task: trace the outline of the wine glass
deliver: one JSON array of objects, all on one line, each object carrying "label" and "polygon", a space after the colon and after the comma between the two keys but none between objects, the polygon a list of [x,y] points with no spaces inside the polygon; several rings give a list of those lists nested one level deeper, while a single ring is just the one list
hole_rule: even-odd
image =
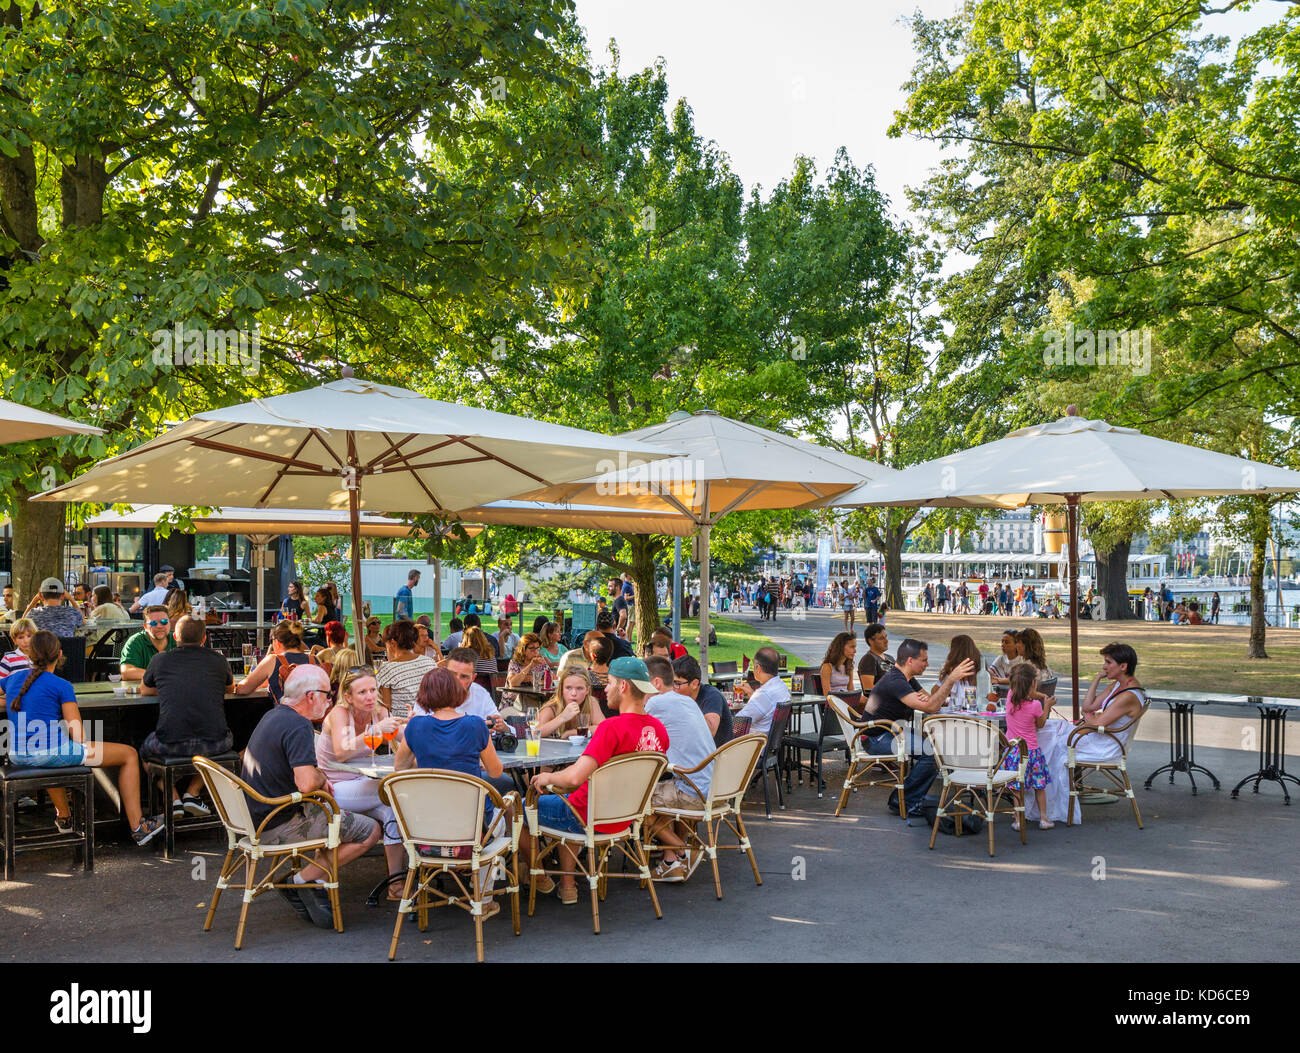
[{"label": "wine glass", "polygon": [[383,735],[376,725],[372,723],[366,729],[363,734],[363,741],[372,752],[372,763],[374,763],[376,750],[383,741]]}]

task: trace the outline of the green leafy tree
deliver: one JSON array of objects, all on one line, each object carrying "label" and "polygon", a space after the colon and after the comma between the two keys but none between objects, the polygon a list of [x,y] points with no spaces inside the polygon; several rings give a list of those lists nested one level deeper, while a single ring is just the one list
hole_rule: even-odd
[{"label": "green leafy tree", "polygon": [[[399,5],[286,0],[262,7],[189,0],[162,6],[140,0],[8,0],[0,11],[0,343],[7,397],[38,408],[75,413],[106,428],[107,439],[60,440],[4,451],[0,476],[15,522],[14,578],[22,589],[60,567],[64,508],[56,504],[27,505],[27,497],[194,411],[333,377],[340,358],[389,379],[428,385],[430,336],[449,343],[466,330],[465,316],[521,315],[552,289],[580,285],[588,269],[581,230],[604,206],[599,193],[588,192],[586,146],[552,118],[552,104],[586,79],[563,40],[573,7],[567,0],[417,0]],[[233,365],[226,345],[231,332],[247,337]],[[536,134],[519,137],[524,120]]]}]

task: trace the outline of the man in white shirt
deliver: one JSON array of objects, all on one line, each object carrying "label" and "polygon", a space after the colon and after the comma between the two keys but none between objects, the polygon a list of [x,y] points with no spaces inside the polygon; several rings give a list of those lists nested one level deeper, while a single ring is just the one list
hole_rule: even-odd
[{"label": "man in white shirt", "polygon": [[[657,694],[646,700],[645,712],[661,722],[668,734],[669,743],[667,754],[671,766],[688,771],[697,767],[714,751],[713,737],[702,712],[693,699],[674,690],[674,674],[671,662],[662,656],[652,656],[644,660],[647,672]],[[690,781],[677,777],[659,782],[652,797],[653,809],[702,809],[704,805],[701,795],[708,795],[714,766],[710,764],[688,776]],[[663,858],[652,873],[656,880],[681,881],[688,875],[685,862],[678,854],[685,844],[673,817],[655,815],[650,824],[651,836],[666,846]]]},{"label": "man in white shirt", "polygon": [[129,609],[131,613],[138,613],[146,607],[153,605],[165,605],[168,595],[168,583],[170,575],[166,572],[160,572],[154,575],[154,588],[138,597]]},{"label": "man in white shirt", "polygon": [[[473,715],[484,719],[493,733],[508,730],[508,726],[500,715],[489,694],[474,678],[478,653],[470,648],[455,648],[449,653],[444,666],[456,679],[465,693],[464,701],[457,707],[457,712],[467,716]],[[508,773],[494,778],[480,770],[480,777],[504,794],[516,788],[512,777]]]},{"label": "man in white shirt", "polygon": [[753,673],[759,684],[758,688],[752,688],[745,680],[739,681],[742,690],[750,699],[735,717],[748,717],[751,721],[749,734],[767,734],[771,725],[773,714],[778,705],[789,702],[791,697],[788,689],[779,676],[779,655],[773,647],[763,647],[758,650],[754,658]]},{"label": "man in white shirt", "polygon": [[504,615],[497,619],[498,631],[495,635],[499,650],[499,657],[508,659],[512,658],[520,641],[520,637],[512,632],[512,618]]}]

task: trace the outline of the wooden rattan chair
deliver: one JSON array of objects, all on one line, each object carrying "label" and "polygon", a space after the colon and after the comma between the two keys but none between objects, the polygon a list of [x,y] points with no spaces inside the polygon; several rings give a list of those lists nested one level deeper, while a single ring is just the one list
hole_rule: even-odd
[{"label": "wooden rattan chair", "polygon": [[[474,918],[477,961],[484,961],[483,909],[499,895],[510,896],[514,935],[520,935],[518,851],[523,812],[517,792],[504,796],[478,777],[445,770],[415,769],[387,775],[379,784],[380,799],[391,805],[408,857],[408,868],[388,956],[394,961],[403,923],[408,914],[418,911],[418,928],[424,932],[430,907],[459,906]],[[505,887],[485,891],[485,875],[499,864],[505,873]],[[497,809],[485,832],[483,818],[487,800]],[[450,894],[435,886],[434,882],[443,876],[456,886]],[[421,854],[421,847],[438,851],[438,855]]]},{"label": "wooden rattan chair", "polygon": [[[603,899],[608,877],[636,877],[647,887],[657,919],[662,917],[641,834],[643,825],[649,814],[653,791],[668,762],[664,755],[656,752],[636,752],[616,756],[594,771],[588,781],[587,816],[582,832],[571,832],[539,823],[536,789],[530,785],[525,812],[533,844],[534,857],[529,873],[542,874],[546,858],[564,845],[572,850],[576,859],[576,870],[551,869],[550,874],[586,877],[591,895],[594,934],[599,934],[599,899]],[[609,860],[615,849],[635,867],[635,873],[610,873]],[[530,881],[528,914],[531,918],[535,909],[536,884]],[[628,823],[619,832],[601,833],[595,827]],[[583,819],[566,800],[566,804],[579,822]],[[586,848],[585,864],[580,853]]]},{"label": "wooden rattan chair", "polygon": [[[325,854],[326,880],[323,884],[330,900],[336,932],[344,931],[338,896],[338,874],[337,851],[340,841],[341,810],[331,795],[322,790],[270,798],[264,797],[237,775],[205,757],[194,756],[193,764],[202,777],[228,835],[228,849],[211,901],[203,929],[209,932],[222,892],[232,884],[231,879],[242,866],[244,871],[243,898],[234,947],[241,950],[249,906],[256,897],[272,889],[285,888],[302,891],[304,887],[288,880],[305,862],[313,862],[317,851]],[[329,823],[326,838],[263,845],[260,839],[269,822],[279,813],[299,805],[319,807],[326,813]],[[274,808],[260,824],[255,824],[248,807],[249,798]],[[263,859],[269,864],[268,870],[259,878],[256,871]],[[287,863],[290,868],[285,880],[277,881],[276,876]]]},{"label": "wooden rattan chair", "polygon": [[[910,761],[906,729],[901,723],[885,720],[861,720],[843,699],[833,695],[827,697],[827,705],[834,714],[849,745],[850,755],[849,763],[835,814],[839,816],[847,804],[850,794],[861,788],[886,785],[893,786],[897,796],[900,818],[906,818],[906,806],[903,789]],[[887,730],[894,736],[895,753],[878,755],[869,753],[862,739],[864,734],[880,733]]]},{"label": "wooden rattan chair", "polygon": [[[1144,829],[1140,812],[1127,770],[1127,745],[1135,733],[1138,724],[1149,708],[1150,700],[1146,700],[1138,714],[1128,720],[1104,727],[1081,725],[1074,729],[1067,740],[1067,767],[1070,791],[1067,825],[1072,825],[1075,807],[1078,802],[1081,814],[1082,804],[1079,800],[1080,792],[1100,792],[1104,790],[1117,790],[1129,799],[1139,829]],[[1076,744],[1090,734],[1113,737],[1118,747],[1118,757],[1107,761],[1079,761],[1076,756]],[[1088,784],[1087,779],[1094,772],[1105,777],[1107,785],[1100,787]]]},{"label": "wooden rattan chair", "polygon": [[[1013,814],[1018,821],[1022,844],[1026,844],[1026,825],[1023,800],[1025,774],[1027,765],[1027,746],[1023,739],[1014,740],[1019,747],[1019,769],[1005,770],[1001,766],[1013,747],[993,721],[971,716],[943,715],[926,717],[923,726],[924,734],[931,746],[943,783],[929,847],[933,849],[941,820],[951,812],[959,836],[964,816],[981,816],[987,824],[989,856],[994,856],[994,818],[997,813]],[[1009,798],[1010,807],[1001,807],[1005,798]]]},{"label": "wooden rattan chair", "polygon": [[[741,813],[741,802],[767,741],[765,735],[748,734],[725,743],[693,768],[682,769],[669,765],[668,770],[692,787],[704,802],[700,809],[674,808],[654,808],[656,816],[670,816],[679,822],[683,831],[686,850],[708,858],[712,867],[716,897],[722,898],[717,856],[719,849],[744,851],[748,857],[757,885],[762,885],[761,877]],[[711,764],[713,768],[708,796],[699,794],[699,787],[689,777]],[[719,844],[718,836],[724,824],[738,840],[736,844]],[[651,843],[646,845],[648,852],[669,846]]]}]

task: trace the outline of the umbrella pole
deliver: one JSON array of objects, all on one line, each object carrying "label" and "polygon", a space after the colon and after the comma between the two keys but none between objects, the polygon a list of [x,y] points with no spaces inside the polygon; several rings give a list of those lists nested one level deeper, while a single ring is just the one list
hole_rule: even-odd
[{"label": "umbrella pole", "polygon": [[681,537],[676,537],[674,543],[674,562],[671,580],[671,614],[674,642],[681,642],[682,638],[681,625],[681,578],[682,548]]},{"label": "umbrella pole", "polygon": [[709,674],[708,655],[709,627],[709,600],[710,578],[709,569],[710,557],[709,550],[710,528],[710,502],[709,483],[705,482],[699,539],[700,559],[700,605],[701,609],[699,622],[700,662],[702,674],[706,679]]},{"label": "umbrella pole", "polygon": [[350,554],[353,616],[353,642],[359,656],[364,656],[364,634],[361,630],[364,626],[361,585],[360,560],[361,556],[359,522],[359,478],[349,492],[349,506],[351,549]]},{"label": "umbrella pole", "polygon": [[1073,720],[1078,722],[1080,714],[1079,691],[1078,613],[1078,568],[1079,552],[1078,548],[1079,518],[1079,494],[1069,494],[1067,498],[1068,542],[1069,547],[1068,566],[1070,593],[1070,620]]}]

